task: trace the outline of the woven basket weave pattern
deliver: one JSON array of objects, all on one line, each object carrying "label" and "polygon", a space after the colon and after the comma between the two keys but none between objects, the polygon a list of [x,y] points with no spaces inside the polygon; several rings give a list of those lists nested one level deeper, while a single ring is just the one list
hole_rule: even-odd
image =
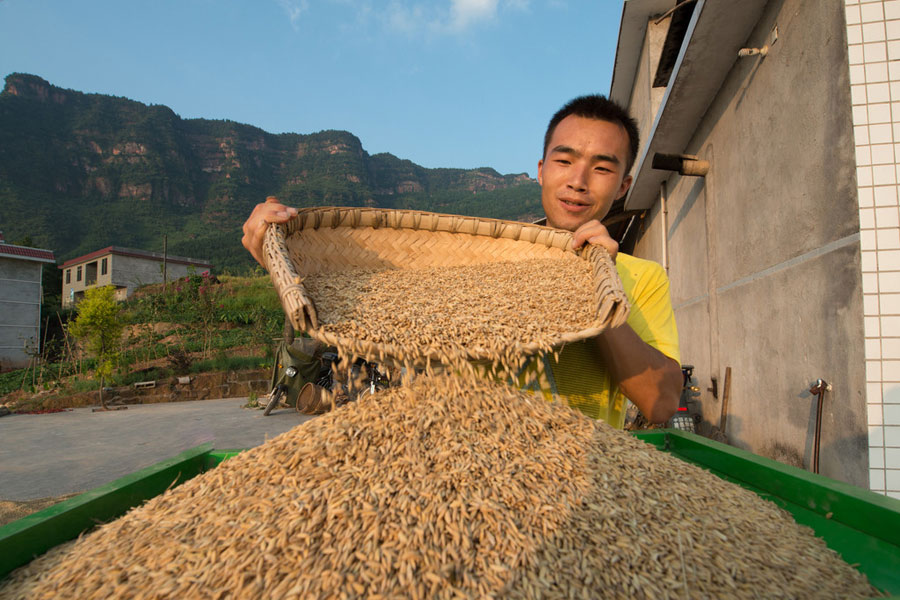
[{"label": "woven basket weave pattern", "polygon": [[[443,267],[546,258],[560,258],[571,253],[571,233],[561,230],[516,222],[413,211],[357,208],[310,208],[301,210],[298,215],[285,224],[270,227],[266,234],[263,247],[266,264],[285,311],[295,328],[329,344],[346,341],[318,329],[315,307],[302,284],[302,278],[311,274],[358,268],[370,269]],[[628,313],[628,304],[614,265],[605,249],[591,245],[581,255],[592,265],[596,318],[589,328],[564,335],[560,341],[565,343],[596,336],[605,329],[624,323]],[[352,345],[372,357],[390,356],[393,348],[356,343]],[[536,351],[526,345],[523,351]]]}]

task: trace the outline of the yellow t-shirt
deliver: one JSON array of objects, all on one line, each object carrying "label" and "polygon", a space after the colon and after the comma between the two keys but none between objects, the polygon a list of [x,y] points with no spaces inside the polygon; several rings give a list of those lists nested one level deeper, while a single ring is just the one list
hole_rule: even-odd
[{"label": "yellow t-shirt", "polygon": [[[601,419],[618,429],[624,427],[625,411],[625,399],[612,379],[595,346],[595,341],[590,339],[567,345],[558,353],[558,362],[552,354],[541,355],[530,361],[518,375],[518,385],[524,389],[541,394],[548,400],[563,400],[592,418]],[[630,311],[627,323],[643,341],[680,363],[680,358],[677,329],[669,293],[669,283],[665,271],[658,263],[619,253],[616,260],[617,271],[630,304]]]}]

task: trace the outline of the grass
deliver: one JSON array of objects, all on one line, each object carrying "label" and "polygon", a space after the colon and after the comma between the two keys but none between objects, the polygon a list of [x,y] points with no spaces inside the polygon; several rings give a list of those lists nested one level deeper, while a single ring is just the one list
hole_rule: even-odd
[{"label": "grass", "polygon": [[128,386],[138,382],[165,379],[174,376],[174,370],[164,367],[153,367],[155,368],[145,369],[128,373],[114,378],[111,384],[115,386]]},{"label": "grass", "polygon": [[222,297],[221,321],[242,324],[249,324],[260,318],[283,320],[283,312],[277,295],[268,277],[246,277],[222,276],[222,283],[228,288],[228,292]]},{"label": "grass", "polygon": [[264,357],[254,356],[224,356],[196,362],[191,366],[190,372],[197,373],[215,371],[226,371],[265,368],[271,368],[271,361],[267,361]]},{"label": "grass", "polygon": [[[173,364],[158,364],[174,356],[187,356],[187,370],[192,373],[269,368],[274,351],[273,338],[280,336],[284,316],[277,295],[267,275],[247,277],[222,275],[216,280],[196,275],[190,275],[164,286],[156,284],[142,287],[123,306],[122,316],[126,324],[133,326],[136,333],[122,344],[117,371],[104,383],[109,386],[130,385],[138,381],[167,378],[177,374]],[[60,388],[65,394],[96,390],[100,383],[93,378],[94,359],[86,358],[81,361],[82,374],[78,376],[76,366],[72,361],[44,365],[33,372],[29,369],[20,369],[0,374],[0,397],[21,389],[31,393],[44,389]],[[152,326],[165,323],[182,325],[176,330],[161,333]],[[249,348],[253,356],[239,356],[231,354],[238,349],[245,355]],[[36,382],[43,381],[42,385],[32,386],[32,374]]]},{"label": "grass", "polygon": [[[27,374],[25,370],[19,369],[0,374],[0,395],[4,395],[16,390],[20,389]],[[27,378],[30,382],[30,378]]]}]

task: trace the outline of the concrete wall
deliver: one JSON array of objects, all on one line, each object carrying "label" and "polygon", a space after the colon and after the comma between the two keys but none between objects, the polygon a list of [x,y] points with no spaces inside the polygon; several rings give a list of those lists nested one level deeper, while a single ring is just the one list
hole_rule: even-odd
[{"label": "concrete wall", "polygon": [[[134,290],[142,285],[153,283],[159,283],[163,281],[161,267],[163,262],[129,256],[113,255],[111,269],[113,286],[126,288],[129,296]],[[188,265],[167,262],[166,275],[168,281],[186,276],[190,270]],[[198,273],[206,269],[194,268]]]},{"label": "concrete wall", "polygon": [[24,343],[35,344],[40,340],[41,272],[43,266],[41,262],[0,257],[0,371],[27,366],[31,358],[24,350]]},{"label": "concrete wall", "polygon": [[[67,306],[70,296],[70,290],[74,290],[76,303],[81,297],[86,289],[111,285],[117,287],[115,296],[117,300],[125,300],[134,290],[142,285],[162,282],[161,261],[117,254],[108,254],[82,264],[82,281],[77,281],[77,264],[63,270],[63,304]],[[188,265],[169,262],[166,271],[167,280],[171,281],[188,274],[191,269]],[[96,283],[87,286],[86,271],[86,264],[97,263]],[[105,257],[109,263],[106,275],[102,275],[101,263]],[[66,283],[66,273],[71,270],[71,283]],[[201,272],[208,269],[196,267],[194,271]]]},{"label": "concrete wall", "polygon": [[[862,287],[848,64],[843,8],[839,2],[771,1],[746,45],[762,47],[776,23],[780,37],[767,56],[737,59],[685,152],[710,160],[712,169],[706,179],[674,176],[667,181],[667,233],[672,297],[679,329],[683,362],[695,364],[705,418],[718,424],[726,366],[733,370],[727,434],[734,445],[787,462],[811,466],[816,400],[807,390],[820,376],[834,387],[825,397],[819,472],[830,477],[868,487],[868,467]],[[659,206],[635,249],[635,255],[662,259]],[[714,377],[718,380],[718,399],[709,391]]]}]

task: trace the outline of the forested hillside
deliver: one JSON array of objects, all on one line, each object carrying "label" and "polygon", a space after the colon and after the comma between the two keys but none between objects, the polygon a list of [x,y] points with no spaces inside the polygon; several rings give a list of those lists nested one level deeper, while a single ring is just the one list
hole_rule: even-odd
[{"label": "forested hillside", "polygon": [[210,260],[218,271],[245,272],[254,264],[240,245],[240,226],[255,204],[271,194],[296,207],[330,205],[405,208],[510,219],[527,219],[541,214],[539,186],[525,174],[502,175],[491,169],[428,169],[386,153],[369,155],[355,136],[345,131],[325,131],[309,134],[271,134],[252,126],[229,121],[183,119],[163,105],[147,105],[123,98],[61,89],[34,75],[10,74],[0,95],[0,229],[8,241],[30,237],[36,246],[53,250],[58,259],[65,260],[112,244],[161,252],[164,234],[168,237],[168,253]]}]

